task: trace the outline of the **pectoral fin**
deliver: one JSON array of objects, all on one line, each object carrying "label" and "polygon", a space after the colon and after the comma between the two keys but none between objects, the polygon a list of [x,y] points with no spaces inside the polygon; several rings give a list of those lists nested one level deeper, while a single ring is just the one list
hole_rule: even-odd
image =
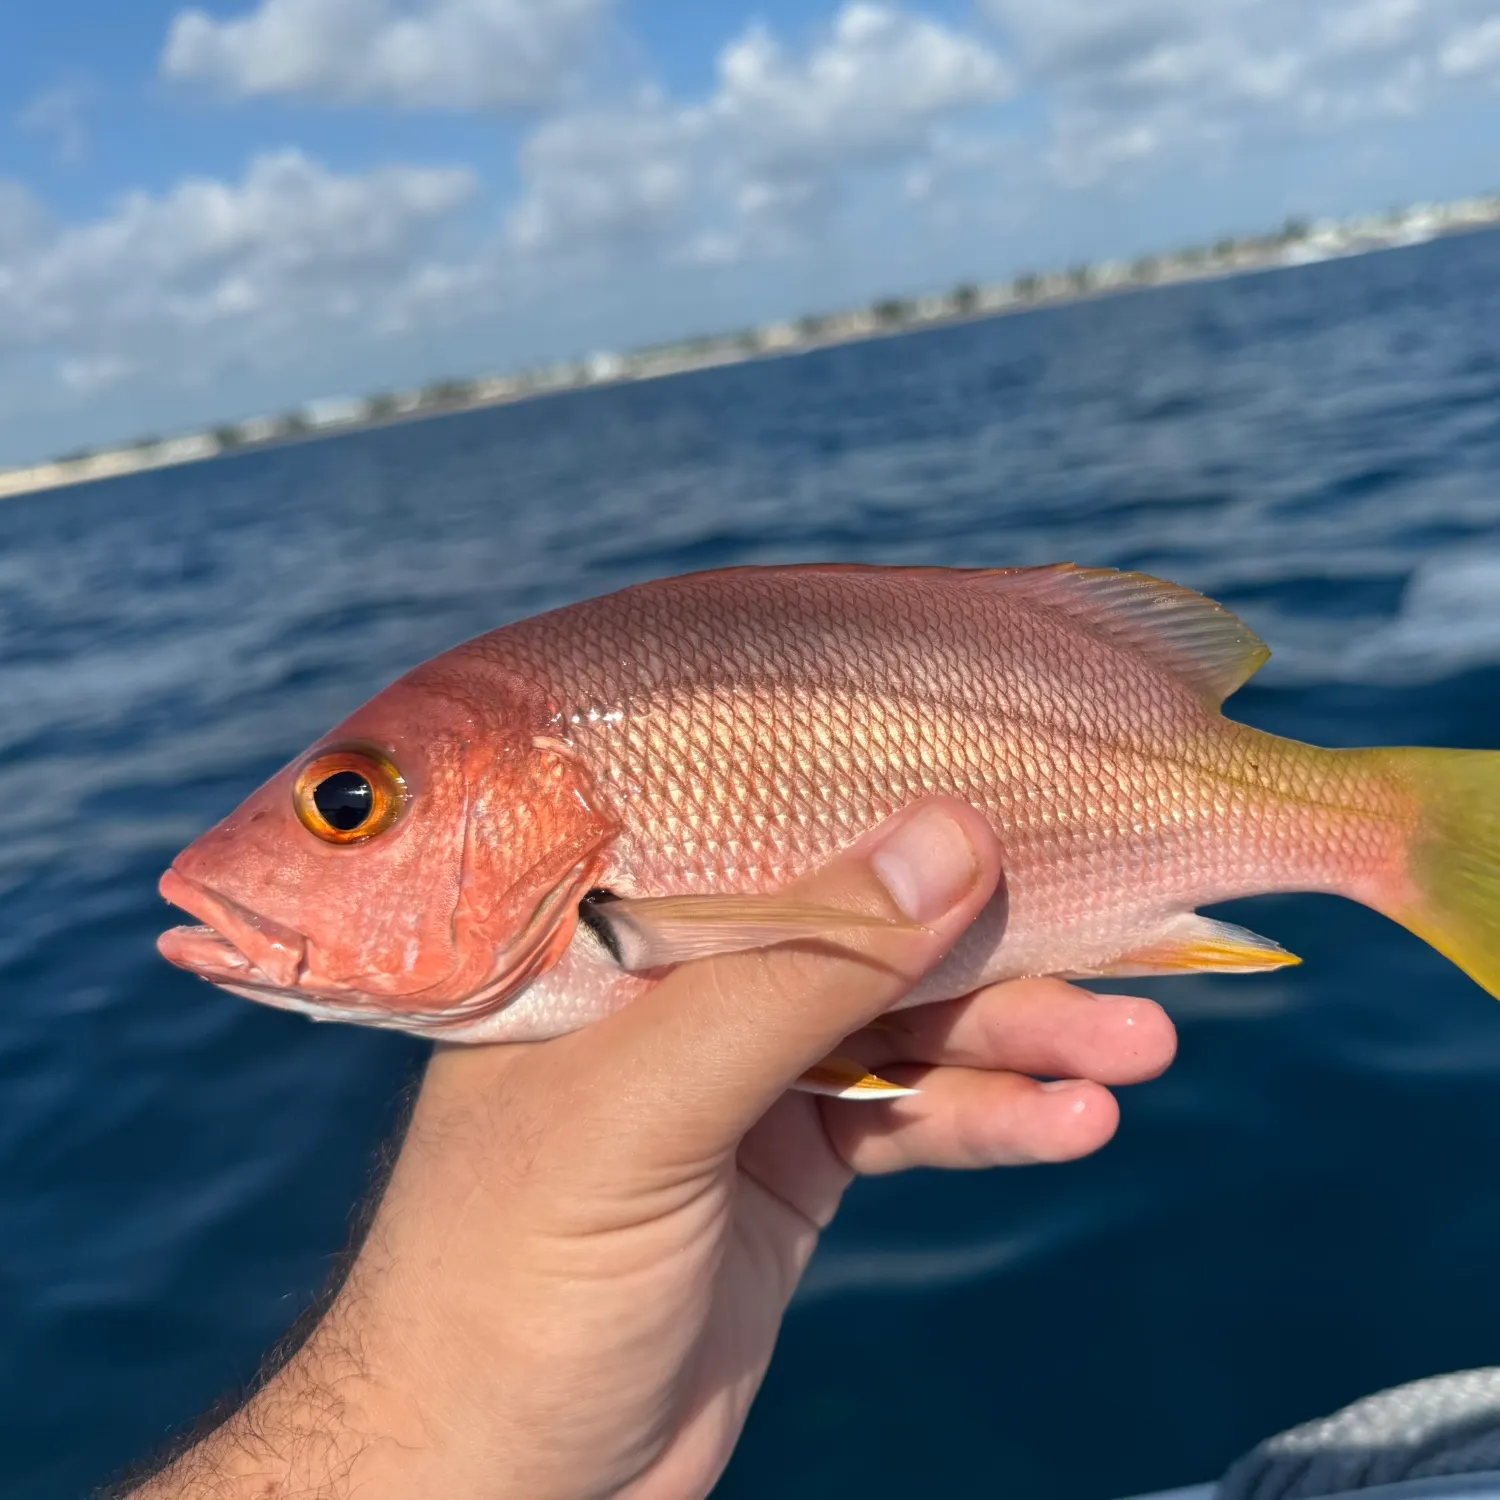
[{"label": "pectoral fin", "polygon": [[815,905],[781,895],[693,895],[622,899],[600,891],[585,899],[579,916],[623,969],[635,972],[674,965],[701,957],[773,946],[800,939],[829,938],[869,928],[913,930],[912,925],[871,914]]},{"label": "pectoral fin", "polygon": [[1300,959],[1273,941],[1235,925],[1191,913],[1176,918],[1155,938],[1103,966],[1067,976],[1075,978],[1134,977],[1199,972],[1247,973],[1273,970],[1301,963]]},{"label": "pectoral fin", "polygon": [[804,1073],[794,1086],[799,1091],[851,1100],[887,1100],[917,1094],[917,1089],[893,1084],[866,1070],[863,1065],[840,1056],[830,1056]]}]

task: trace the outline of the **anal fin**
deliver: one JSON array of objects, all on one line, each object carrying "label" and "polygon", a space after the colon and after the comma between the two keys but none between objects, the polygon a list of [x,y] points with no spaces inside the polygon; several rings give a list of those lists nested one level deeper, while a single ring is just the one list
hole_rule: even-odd
[{"label": "anal fin", "polygon": [[1264,972],[1298,964],[1302,961],[1275,942],[1236,925],[1190,913],[1174,918],[1156,937],[1100,967],[1067,976],[1081,978],[1136,977],[1190,973],[1245,973]]},{"label": "anal fin", "polygon": [[917,1089],[894,1084],[869,1071],[861,1064],[839,1056],[830,1056],[806,1071],[793,1086],[800,1091],[851,1100],[886,1100],[917,1094]]}]

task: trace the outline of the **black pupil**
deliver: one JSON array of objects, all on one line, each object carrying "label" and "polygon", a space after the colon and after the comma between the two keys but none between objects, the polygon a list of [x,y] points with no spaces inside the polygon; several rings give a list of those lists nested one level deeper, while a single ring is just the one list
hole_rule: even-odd
[{"label": "black pupil", "polygon": [[332,828],[344,832],[356,830],[369,818],[373,809],[374,793],[370,781],[355,771],[341,771],[330,776],[318,784],[313,793],[313,801],[319,813]]}]

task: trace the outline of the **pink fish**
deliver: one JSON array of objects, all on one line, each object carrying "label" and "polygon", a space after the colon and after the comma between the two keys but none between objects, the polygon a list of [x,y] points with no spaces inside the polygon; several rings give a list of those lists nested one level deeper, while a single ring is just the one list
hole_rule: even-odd
[{"label": "pink fish", "polygon": [[1235,616],[1198,594],[1142,575],[1064,566],[988,571],[817,566],[733,569],[644,584],[498,629],[417,667],[364,705],[181,854],[161,881],[162,895],[203,922],[162,935],[166,958],[237,994],[309,1014],[473,1042],[545,1038],[583,1025],[632,999],[665,968],[694,956],[837,934],[866,919],[793,902],[781,889],[917,797],[955,794],[988,815],[1004,847],[1004,888],[907,1004],[959,996],[986,982],[1024,975],[1104,976],[1268,970],[1298,961],[1273,942],[1194,912],[1199,905],[1270,891],[1332,891],[1400,921],[1500,995],[1500,755],[1427,749],[1323,750],[1226,721],[1220,706],[1269,656],[1266,646]]}]

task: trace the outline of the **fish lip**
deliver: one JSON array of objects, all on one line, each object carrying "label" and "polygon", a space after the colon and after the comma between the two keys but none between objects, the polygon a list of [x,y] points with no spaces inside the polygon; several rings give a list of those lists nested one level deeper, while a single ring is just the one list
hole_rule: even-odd
[{"label": "fish lip", "polygon": [[171,928],[158,939],[158,951],[171,962],[212,981],[256,985],[283,990],[296,988],[305,973],[307,940],[295,930],[261,916],[184,874],[174,866],[165,871],[158,885],[164,900],[199,919],[203,925]]}]

